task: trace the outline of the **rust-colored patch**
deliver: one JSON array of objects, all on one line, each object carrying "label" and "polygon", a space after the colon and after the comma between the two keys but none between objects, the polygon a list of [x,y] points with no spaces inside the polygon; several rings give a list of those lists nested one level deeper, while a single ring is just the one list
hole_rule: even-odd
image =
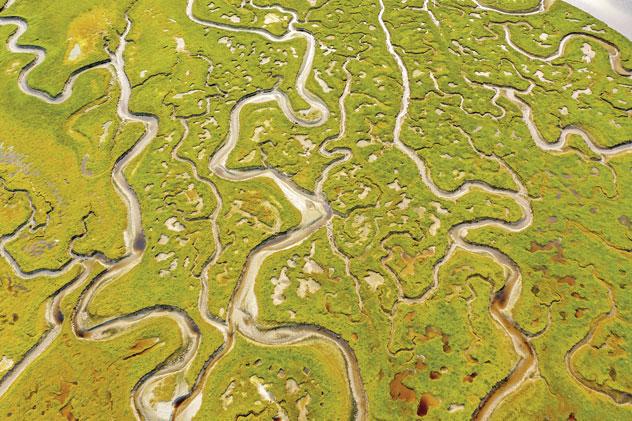
[{"label": "rust-colored patch", "polygon": [[441,338],[443,345],[443,351],[447,353],[452,351],[451,347],[449,343],[449,336],[441,331],[441,330],[432,326],[426,326],[423,334],[417,332],[409,328],[408,335],[409,339],[413,340],[419,343],[423,343],[437,337]]},{"label": "rust-colored patch", "polygon": [[404,372],[396,373],[393,379],[390,383],[390,395],[393,400],[399,400],[409,402],[416,402],[416,395],[414,390],[403,384],[403,380],[411,374],[408,370]]},{"label": "rust-colored patch", "polygon": [[476,378],[478,374],[475,372],[472,373],[468,375],[464,376],[463,381],[464,382],[469,383],[473,383],[474,379]]},{"label": "rust-colored patch", "polygon": [[156,337],[146,338],[137,340],[130,348],[131,353],[123,358],[125,360],[135,357],[144,353],[150,350],[157,345],[160,341],[160,339]]},{"label": "rust-colored patch", "polygon": [[409,322],[413,321],[416,315],[416,312],[414,311],[410,311],[404,316],[404,320],[408,322]]},{"label": "rust-colored patch", "polygon": [[67,400],[71,390],[73,386],[76,386],[76,383],[66,382],[68,381],[62,381],[59,386],[59,392],[55,393],[55,399],[61,404],[65,403]]},{"label": "rust-colored patch", "polygon": [[551,256],[551,260],[557,263],[562,263],[566,261],[563,254],[563,249],[559,240],[554,240],[542,245],[541,245],[534,241],[531,242],[530,252],[534,253],[540,251],[548,251],[556,249],[557,253]]},{"label": "rust-colored patch", "polygon": [[437,337],[442,335],[442,331],[439,329],[432,326],[426,326],[425,330],[425,334],[428,339],[430,339],[434,337]]},{"label": "rust-colored patch", "polygon": [[446,353],[450,353],[452,351],[451,347],[449,343],[449,336],[445,334],[442,334],[443,351]]},{"label": "rust-colored patch", "polygon": [[429,374],[430,379],[435,380],[441,378],[441,373],[437,371],[431,371]]},{"label": "rust-colored patch", "polygon": [[429,325],[424,328],[424,333],[412,332],[411,339],[416,339],[422,342],[426,342],[434,338],[441,336],[442,334],[441,330]]},{"label": "rust-colored patch", "polygon": [[422,359],[418,359],[416,362],[415,369],[421,371],[425,370],[428,367]]},{"label": "rust-colored patch", "polygon": [[77,419],[73,414],[71,411],[71,406],[69,402],[68,404],[61,408],[59,412],[68,421],[77,421]]},{"label": "rust-colored patch", "polygon": [[558,283],[563,284],[565,284],[569,286],[574,286],[576,281],[576,280],[574,277],[570,276],[566,276],[559,279],[558,278]]},{"label": "rust-colored patch", "polygon": [[417,415],[421,417],[426,416],[429,412],[432,407],[438,406],[439,402],[435,397],[428,393],[424,393],[421,397],[418,406],[417,411]]},{"label": "rust-colored patch", "polygon": [[136,352],[144,350],[150,347],[155,345],[155,343],[160,339],[153,337],[151,338],[146,338],[137,340],[130,348],[130,351]]},{"label": "rust-colored patch", "polygon": [[582,296],[582,295],[577,292],[572,292],[571,295],[574,298],[578,300],[586,300],[586,298]]},{"label": "rust-colored patch", "polygon": [[584,308],[577,308],[575,311],[575,318],[579,318],[583,317],[583,315],[590,309]]}]

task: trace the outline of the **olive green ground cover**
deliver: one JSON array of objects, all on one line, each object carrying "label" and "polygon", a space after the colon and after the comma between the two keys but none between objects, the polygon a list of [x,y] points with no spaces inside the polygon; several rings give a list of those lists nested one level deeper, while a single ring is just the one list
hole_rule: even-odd
[{"label": "olive green ground cover", "polygon": [[[126,418],[134,417],[130,403],[130,391],[143,375],[157,366],[180,346],[180,337],[175,323],[160,321],[143,321],[128,332],[109,341],[95,342],[78,339],[71,331],[70,318],[66,318],[60,335],[50,348],[43,353],[12,386],[11,391],[0,400],[0,412],[5,419],[71,419],[102,418],[107,411],[107,417]],[[74,293],[65,302],[63,312],[68,315],[72,310],[71,304],[79,297]]]},{"label": "olive green ground cover", "polygon": [[25,1],[17,1],[10,9],[3,11],[2,16],[18,17],[29,22],[29,29],[19,40],[22,45],[32,45],[42,48],[46,51],[46,60],[30,73],[30,83],[33,88],[41,90],[53,96],[60,93],[70,75],[85,67],[108,59],[105,45],[114,49],[118,43],[117,32],[121,32],[125,26],[125,12],[133,2],[123,1],[111,4],[93,0],[78,2],[65,1],[62,5],[52,2],[38,3],[37,8]]},{"label": "olive green ground cover", "polygon": [[[601,160],[575,136],[561,153],[542,152],[533,142],[517,108],[491,86],[531,91],[517,95],[533,108],[535,124],[546,140],[555,141],[564,126],[579,125],[603,148],[628,142],[630,80],[611,70],[607,49],[593,36],[569,40],[561,57],[549,63],[524,56],[505,41],[505,26],[517,47],[543,57],[553,54],[565,35],[590,25],[600,39],[620,48],[624,64],[630,66],[630,42],[559,0],[545,13],[525,17],[481,11],[471,1],[427,2],[440,24],[438,28],[420,2],[386,2],[385,22],[410,75],[411,101],[400,139],[419,154],[437,186],[449,192],[474,179],[512,192],[525,185],[534,215],[533,225],[518,234],[489,228],[468,232],[468,240],[500,249],[520,266],[523,285],[512,316],[537,349],[539,371],[497,409],[493,418],[627,418],[629,410],[579,382],[629,392],[628,342],[630,322],[627,288],[630,271],[630,155]],[[271,256],[262,267],[255,285],[262,327],[305,323],[325,327],[341,335],[356,353],[368,394],[370,418],[414,418],[424,403],[430,418],[466,420],[496,383],[509,373],[517,358],[509,341],[487,310],[504,281],[502,268],[487,258],[459,251],[439,270],[439,287],[422,303],[404,303],[430,289],[434,267],[449,249],[448,229],[461,222],[491,218],[512,222],[524,216],[513,200],[476,189],[454,201],[437,198],[421,183],[417,167],[393,145],[392,134],[402,95],[400,70],[386,49],[376,1],[360,10],[349,1],[283,2],[299,14],[299,26],[317,37],[317,53],[307,85],[333,112],[324,126],[309,129],[290,124],[273,102],[245,108],[240,138],[227,166],[237,168],[271,167],[290,176],[300,186],[312,192],[323,169],[336,159],[319,154],[320,147],[347,149],[350,160],[332,167],[323,192],[334,210],[331,239],[323,228],[297,246]],[[249,252],[259,243],[298,225],[300,216],[273,183],[259,180],[229,184],[209,172],[208,159],[227,137],[229,113],[243,96],[274,87],[288,94],[296,111],[307,107],[293,88],[306,46],[300,39],[274,44],[260,36],[198,26],[185,17],[185,3],[138,1],[126,11],[132,21],[125,66],[134,87],[130,108],[159,117],[160,133],[126,173],[141,203],[148,248],[139,267],[101,291],[88,310],[98,317],[112,317],[158,303],[182,307],[199,324],[204,342],[186,378],[190,385],[222,338],[200,318],[197,306],[203,269],[210,258],[208,307],[212,314],[222,319]],[[87,254],[97,249],[111,256],[121,255],[125,208],[108,181],[113,160],[140,135],[140,125],[108,144],[107,155],[95,142],[107,120],[116,125],[116,88],[106,71],[93,71],[79,78],[73,99],[61,106],[47,106],[20,94],[14,80],[27,59],[3,52],[11,76],[5,79],[6,90],[56,123],[39,129],[44,140],[64,130],[63,146],[75,153],[73,174],[81,174],[81,158],[88,153],[87,169],[103,177],[90,188],[107,196],[105,202],[119,210],[103,215],[83,202],[57,204],[71,220],[51,220],[39,237],[50,239],[69,232],[67,239],[39,258],[20,252],[21,238],[8,248],[27,269],[63,264],[68,248]],[[335,414],[346,420],[350,405],[340,362],[326,362],[337,352],[321,344],[266,349],[241,338],[211,373],[198,416],[276,415],[281,408],[295,418],[307,401],[308,417]],[[36,35],[45,28],[25,4],[11,12],[31,20],[33,43],[56,51],[32,75],[31,85],[56,93],[74,68],[104,58],[97,45],[117,45],[113,33],[124,29],[123,9],[112,8],[85,50],[78,62],[66,63],[74,37],[63,44],[55,40],[80,26],[83,14],[100,6],[93,2],[67,9],[59,17],[61,31],[38,40]],[[197,1],[193,8],[195,16],[235,27],[255,26],[280,36],[291,16],[276,9]],[[10,232],[30,215],[21,188],[32,192],[38,222],[43,222],[55,190],[37,177],[7,178],[4,232]],[[68,331],[30,370],[39,370],[69,350],[100,348],[95,367],[105,366],[132,347],[136,330],[116,340],[95,344],[76,340]],[[110,386],[99,385],[99,403],[113,402],[116,414],[129,417],[129,391],[136,380],[167,356],[156,352]],[[31,324],[31,333],[5,354],[18,357],[44,328],[40,305],[52,283],[27,300],[35,302],[18,314],[18,326]],[[85,390],[68,406],[64,398],[50,408],[90,417],[95,406],[81,399]],[[536,1],[484,1],[485,5],[514,11],[534,8]],[[345,136],[337,136],[341,126],[338,100],[350,77]],[[211,217],[219,204],[211,186],[217,187],[222,203],[218,218],[221,254],[216,255]],[[179,334],[153,322],[140,337],[167,339]],[[24,376],[2,402],[12,402],[31,386]],[[68,192],[88,190],[79,176],[72,176]],[[164,382],[161,399],[173,395],[173,377]],[[304,379],[297,393],[288,381],[289,374]],[[19,151],[37,162],[42,153],[34,148]],[[8,113],[6,127],[20,126],[21,119]],[[593,331],[595,335],[569,356],[569,350]],[[54,386],[47,383],[37,400],[44,401]],[[78,371],[86,361],[81,355],[68,371]],[[260,395],[259,383],[275,397],[268,400]],[[48,66],[64,70],[46,80]],[[17,325],[9,323],[2,335],[13,335]],[[28,124],[18,136],[45,124]],[[45,146],[56,152],[63,149],[51,141]],[[300,366],[309,358],[309,374]],[[18,306],[15,298],[3,313]],[[4,142],[17,149],[17,139]]]},{"label": "olive green ground cover", "polygon": [[[120,257],[125,250],[120,233],[126,228],[125,207],[111,184],[110,175],[114,162],[140,135],[142,128],[138,125],[122,124],[114,112],[118,96],[117,89],[111,85],[111,74],[106,70],[96,70],[79,78],[74,87],[75,95],[62,105],[49,105],[19,92],[16,81],[18,73],[28,58],[3,51],[0,56],[7,77],[3,78],[2,119],[3,134],[0,149],[3,178],[9,188],[29,190],[35,213],[33,230],[24,232],[6,246],[24,272],[44,268],[56,269],[69,261],[68,249],[72,247],[76,253],[89,254],[99,251],[112,258]],[[93,194],[76,197],[76,191],[89,191]],[[108,223],[112,230],[93,229]],[[11,27],[2,27],[5,40]]]},{"label": "olive green ground cover", "polygon": [[284,415],[290,419],[319,419],[346,420],[351,416],[352,404],[349,398],[350,394],[349,387],[341,373],[345,371],[343,359],[336,348],[320,341],[308,341],[298,345],[282,347],[261,347],[242,337],[238,336],[232,352],[215,367],[205,390],[200,410],[195,419],[205,419],[219,417],[223,419],[250,418],[272,418]]},{"label": "olive green ground cover", "polygon": [[536,8],[541,4],[541,0],[485,0],[483,1],[479,1],[480,4],[484,6],[497,8],[505,11],[516,12],[532,10]]}]

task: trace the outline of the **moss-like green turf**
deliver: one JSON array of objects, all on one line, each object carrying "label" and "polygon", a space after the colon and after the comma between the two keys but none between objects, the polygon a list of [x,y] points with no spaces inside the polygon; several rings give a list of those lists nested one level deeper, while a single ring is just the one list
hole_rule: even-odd
[{"label": "moss-like green turf", "polygon": [[[590,149],[579,135],[571,135],[558,152],[538,147],[509,91],[531,108],[533,123],[546,143],[555,143],[565,128],[578,127],[600,148],[624,147],[631,142],[632,43],[606,25],[561,1],[547,1],[544,13],[520,14],[538,8],[537,0],[480,0],[483,10],[470,0],[384,0],[383,20],[409,77],[410,99],[399,139],[419,157],[433,183],[447,194],[470,182],[485,183],[452,200],[436,196],[422,181],[417,165],[396,146],[393,134],[404,91],[401,71],[389,50],[378,16],[381,2],[266,0],[239,2],[196,0],[191,9],[196,18],[229,26],[217,29],[193,23],[186,15],[186,2],[165,0],[54,2],[17,1],[0,15],[20,17],[29,24],[18,44],[44,48],[47,58],[28,75],[29,86],[54,96],[62,91],[70,75],[108,59],[130,19],[124,67],[132,86],[130,110],[158,118],[158,134],[124,174],[138,197],[147,247],[138,266],[101,289],[87,307],[92,318],[111,318],[161,304],[185,311],[198,327],[202,338],[198,352],[186,371],[167,376],[153,393],[153,403],[173,400],[179,375],[191,389],[224,339],[199,311],[202,281],[208,279],[208,315],[224,323],[246,262],[255,247],[301,225],[301,214],[270,179],[227,182],[209,169],[209,159],[227,139],[231,112],[241,98],[273,89],[285,92],[294,111],[309,109],[295,82],[308,46],[300,36],[274,43],[261,34],[284,37],[296,13],[295,28],[313,35],[316,49],[306,88],[330,109],[329,119],[316,128],[291,123],[274,101],[243,108],[239,139],[226,164],[233,170],[271,168],[313,193],[325,169],[330,168],[321,193],[332,209],[331,221],[301,242],[269,256],[258,269],[254,289],[261,329],[305,324],[327,328],[349,344],[357,358],[368,401],[368,419],[469,419],[519,361],[511,341],[489,309],[506,280],[507,270],[490,256],[457,249],[446,262],[452,226],[489,219],[517,224],[526,216],[507,192],[523,192],[533,213],[533,223],[517,233],[494,226],[468,230],[463,241],[500,250],[521,270],[521,289],[507,316],[531,343],[538,359],[536,373],[500,402],[490,419],[629,419],[631,393],[632,153],[604,157]],[[11,266],[12,259],[24,273],[61,269],[78,256],[117,260],[126,255],[127,208],[111,179],[114,164],[143,134],[143,125],[118,118],[119,87],[111,71],[103,67],[80,73],[69,100],[53,106],[21,91],[17,80],[34,57],[0,50],[0,237],[11,259],[0,261],[0,378],[48,331],[44,310],[51,296],[78,275],[78,266],[60,275],[21,279]],[[0,417],[7,419],[127,419],[133,417],[129,394],[140,379],[184,345],[174,322],[152,318],[109,340],[92,341],[74,336],[70,318],[81,288],[64,299],[62,333],[0,398]],[[274,418],[287,415],[291,419],[350,419],[354,405],[341,353],[330,341],[314,340],[283,346],[263,346],[235,333],[233,347],[211,367],[201,398],[198,419]],[[16,29],[10,25],[0,27],[3,46]],[[348,83],[349,89],[341,110],[339,100]],[[622,65],[612,69],[615,50]],[[214,242],[215,214],[220,248]],[[438,263],[438,287],[432,285]],[[238,32],[249,27],[261,33]]]}]

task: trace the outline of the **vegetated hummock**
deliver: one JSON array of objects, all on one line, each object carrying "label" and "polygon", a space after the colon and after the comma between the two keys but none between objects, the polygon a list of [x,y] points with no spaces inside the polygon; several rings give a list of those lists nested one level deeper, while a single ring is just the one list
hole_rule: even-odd
[{"label": "vegetated hummock", "polygon": [[0,0],[0,329],[0,419],[265,419],[282,420],[493,419],[626,420],[632,415],[632,43],[603,23],[560,0],[374,0],[203,1],[143,0],[55,2]]}]

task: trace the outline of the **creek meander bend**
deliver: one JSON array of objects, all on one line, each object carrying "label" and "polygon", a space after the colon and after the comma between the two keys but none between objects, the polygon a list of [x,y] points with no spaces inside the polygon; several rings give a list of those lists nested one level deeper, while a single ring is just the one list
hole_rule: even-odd
[{"label": "creek meander bend", "polygon": [[[186,370],[196,356],[200,341],[199,328],[184,311],[174,307],[157,305],[105,320],[90,320],[87,308],[96,294],[109,283],[133,269],[142,259],[145,249],[139,201],[123,174],[127,165],[140,155],[157,135],[159,122],[155,116],[132,113],[129,109],[131,87],[125,71],[124,52],[132,23],[129,19],[116,51],[108,51],[109,59],[80,68],[71,75],[60,94],[54,97],[27,85],[28,74],[45,60],[46,52],[40,47],[18,45],[18,40],[28,29],[27,21],[14,17],[1,17],[0,24],[18,27],[7,43],[9,51],[34,55],[35,59],[21,70],[18,82],[22,92],[51,104],[61,104],[71,96],[74,81],[85,72],[99,68],[109,68],[121,89],[117,110],[120,120],[144,124],[145,133],[134,146],[118,159],[112,172],[112,181],[128,208],[128,226],[126,230],[127,256],[115,263],[99,257],[73,256],[69,263],[58,271],[44,270],[25,274],[3,246],[23,230],[34,227],[33,215],[13,233],[0,239],[0,251],[19,278],[28,279],[38,276],[58,276],[68,272],[78,264],[83,270],[48,301],[46,317],[50,329],[0,381],[0,397],[19,376],[59,335],[64,317],[61,310],[61,302],[66,295],[80,287],[84,287],[72,316],[73,330],[77,336],[86,340],[108,340],[147,318],[168,317],[175,321],[181,330],[184,345],[176,356],[164,362],[140,379],[132,391],[131,404],[138,419],[155,419],[158,415],[149,403],[153,385],[167,375]],[[302,37],[308,44],[296,82],[297,93],[309,104],[314,119],[303,118],[291,109],[287,95],[277,90],[258,92],[241,99],[231,112],[229,133],[225,142],[209,162],[209,167],[218,177],[237,182],[259,177],[269,178],[276,183],[290,202],[301,212],[302,218],[298,227],[269,239],[251,251],[231,298],[226,324],[209,316],[204,295],[207,287],[205,278],[199,305],[203,318],[223,334],[226,342],[209,358],[192,389],[176,400],[173,418],[187,419],[197,411],[206,379],[217,362],[234,347],[234,334],[238,332],[261,344],[273,346],[287,345],[314,339],[329,341],[337,346],[345,360],[347,375],[354,403],[354,419],[368,419],[368,403],[358,364],[352,349],[339,335],[319,326],[293,325],[264,330],[257,327],[258,307],[253,289],[258,269],[268,255],[298,245],[319,229],[330,226],[332,212],[322,193],[324,179],[332,167],[350,158],[350,151],[341,148],[328,154],[338,153],[342,155],[325,169],[315,194],[304,191],[286,176],[272,169],[239,171],[227,168],[226,162],[238,139],[240,112],[246,105],[276,102],[289,120],[302,126],[313,127],[323,124],[329,116],[328,107],[305,87],[315,54],[315,38],[308,32],[294,28],[299,19],[295,12],[278,6],[270,7],[293,16],[285,34],[279,37],[259,28],[238,27],[202,20],[193,15],[193,0],[187,0],[186,15],[196,24],[220,30],[258,34],[272,42],[283,42]],[[439,270],[459,248],[475,253],[488,255],[507,271],[506,284],[495,297],[490,309],[492,316],[511,339],[519,360],[507,377],[492,389],[482,401],[473,417],[486,420],[502,400],[537,372],[537,359],[530,341],[513,322],[511,311],[520,293],[521,283],[520,269],[510,257],[491,247],[472,244],[465,240],[468,230],[488,226],[498,227],[514,233],[523,230],[531,224],[533,217],[527,191],[516,174],[496,157],[491,156],[513,175],[518,191],[502,190],[477,181],[465,183],[455,191],[442,191],[432,180],[422,159],[399,138],[408,110],[410,90],[407,68],[391,43],[390,33],[383,19],[385,5],[379,0],[380,8],[378,19],[386,38],[386,47],[399,68],[403,85],[402,102],[393,133],[394,145],[416,164],[422,182],[438,197],[454,201],[475,189],[514,199],[523,211],[523,217],[514,223],[493,219],[458,224],[449,230],[451,244],[445,256],[435,264],[432,286],[417,298],[400,297],[402,302],[423,302],[437,290]],[[603,156],[629,152],[632,148],[630,142],[611,149],[599,148],[584,131],[575,127],[566,128],[558,141],[552,144],[543,140],[533,122],[529,106],[516,97],[514,89],[489,86],[503,94],[519,108],[536,144],[544,150],[561,151],[569,134],[579,134],[593,151]],[[607,43],[613,69],[629,77],[629,72],[622,68],[616,48]],[[345,69],[348,80],[341,101],[341,137],[345,129],[344,96],[348,95],[350,75]],[[106,270],[86,284],[97,261],[106,266]],[[545,58],[529,57],[547,61],[562,54],[568,37],[560,44],[558,54]],[[525,15],[542,12],[545,8],[543,1],[536,9],[525,11]],[[438,25],[426,2],[424,7]],[[7,10],[12,4],[11,0],[2,9]],[[507,31],[508,44],[517,49],[511,42]],[[213,213],[215,230],[217,213]]]}]

